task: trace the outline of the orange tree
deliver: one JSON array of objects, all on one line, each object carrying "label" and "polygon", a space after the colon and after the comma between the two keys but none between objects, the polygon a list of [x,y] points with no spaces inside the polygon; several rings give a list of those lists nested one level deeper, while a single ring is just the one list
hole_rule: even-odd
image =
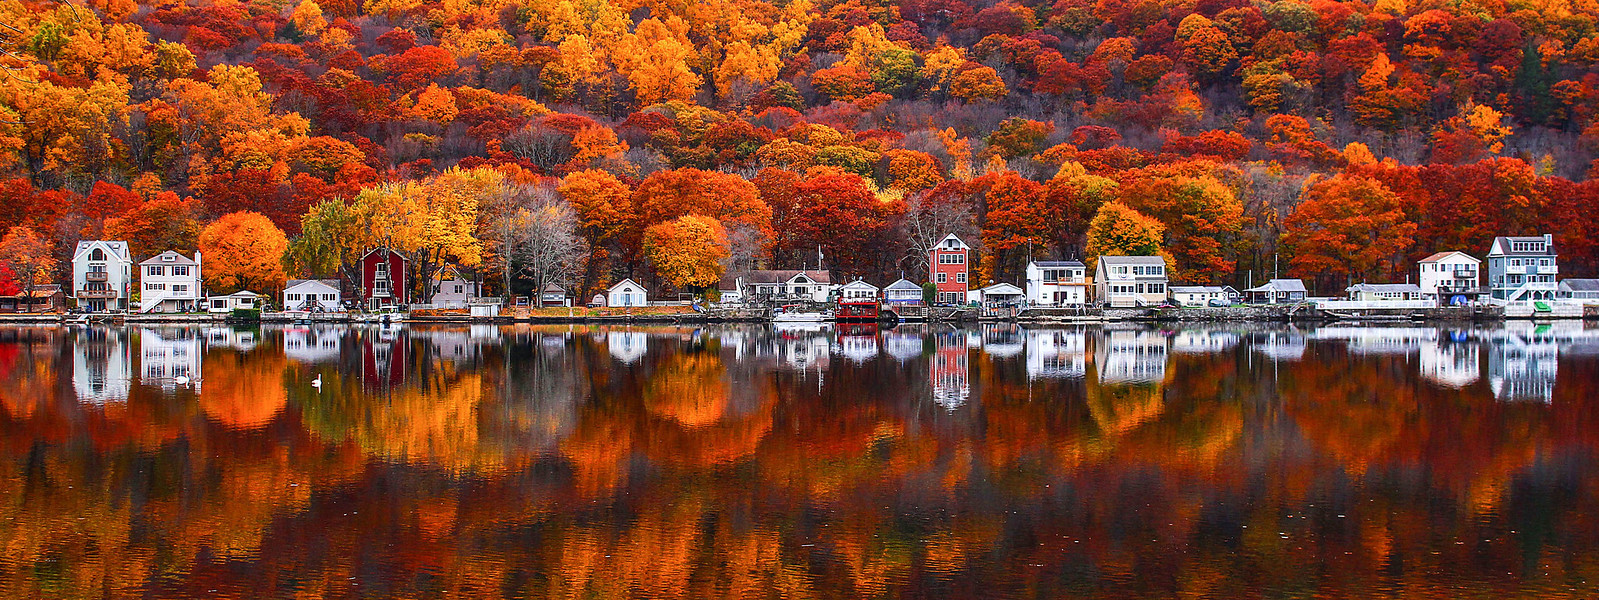
[{"label": "orange tree", "polygon": [[660,276],[678,288],[702,288],[716,284],[723,272],[722,263],[729,255],[727,232],[716,218],[694,215],[687,215],[647,228],[644,234],[645,254]]},{"label": "orange tree", "polygon": [[286,279],[283,261],[289,243],[284,233],[265,216],[251,212],[237,212],[225,215],[201,231],[199,242],[206,285],[214,291],[227,292],[251,289],[267,292],[281,289]]},{"label": "orange tree", "polygon": [[1303,201],[1287,221],[1282,243],[1292,255],[1290,262],[1292,272],[1299,276],[1331,278],[1334,282],[1339,275],[1347,279],[1394,274],[1399,254],[1412,244],[1417,225],[1407,220],[1400,197],[1377,180],[1355,175],[1342,174],[1313,184],[1305,190]]}]

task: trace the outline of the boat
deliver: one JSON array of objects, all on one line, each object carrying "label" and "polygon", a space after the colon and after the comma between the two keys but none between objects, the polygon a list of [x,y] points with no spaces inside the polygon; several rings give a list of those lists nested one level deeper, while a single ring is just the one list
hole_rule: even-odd
[{"label": "boat", "polygon": [[840,301],[834,319],[841,322],[877,322],[880,318],[880,306],[875,299],[861,301]]},{"label": "boat", "polygon": [[826,312],[818,311],[805,311],[796,306],[785,306],[773,309],[772,320],[779,323],[816,323],[830,321],[833,317]]}]

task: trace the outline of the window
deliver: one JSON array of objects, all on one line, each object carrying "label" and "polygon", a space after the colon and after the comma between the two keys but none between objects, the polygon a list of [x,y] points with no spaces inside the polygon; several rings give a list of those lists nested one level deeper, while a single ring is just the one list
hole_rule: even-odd
[{"label": "window", "polygon": [[454,287],[454,294],[464,294],[464,286],[461,284],[455,284]]},{"label": "window", "polygon": [[1551,260],[1546,258],[1539,260],[1539,265],[1544,267],[1551,266]]},{"label": "window", "polygon": [[941,284],[943,283],[947,283],[947,274],[942,272],[936,274],[936,282]]},{"label": "window", "polygon": [[1519,267],[1523,265],[1521,259],[1510,259],[1509,266],[1514,267]]},{"label": "window", "polygon": [[1156,283],[1150,283],[1147,288],[1147,292],[1153,294],[1161,294],[1165,293],[1165,288],[1164,284]]},{"label": "window", "polygon": [[939,264],[965,264],[965,255],[962,253],[940,253],[938,260]]},{"label": "window", "polygon": [[188,266],[177,265],[173,267],[173,276],[189,276],[189,270]]},{"label": "window", "polygon": [[298,302],[301,298],[300,294],[287,294],[287,300],[290,302]]},{"label": "window", "polygon": [[322,294],[322,300],[331,302],[335,300],[335,294]]},{"label": "window", "polygon": [[160,276],[163,272],[163,268],[160,266],[149,266],[147,270],[147,274],[151,276]]},{"label": "window", "polygon": [[1538,253],[1545,252],[1546,248],[1543,242],[1519,242],[1512,242],[1512,251],[1520,253]]},{"label": "window", "polygon": [[178,292],[188,292],[188,285],[173,285],[173,291]]},{"label": "window", "polygon": [[163,262],[172,262],[175,260],[175,256],[171,254],[163,254],[161,258]]},{"label": "window", "polygon": [[89,260],[94,261],[102,261],[106,260],[104,252],[101,249],[97,248],[90,252]]},{"label": "window", "polygon": [[963,272],[956,274],[956,279],[957,283],[967,283],[967,274]]}]

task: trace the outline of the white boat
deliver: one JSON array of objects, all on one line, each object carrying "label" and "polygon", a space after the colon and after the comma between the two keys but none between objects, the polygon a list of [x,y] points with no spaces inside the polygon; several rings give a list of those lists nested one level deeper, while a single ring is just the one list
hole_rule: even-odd
[{"label": "white boat", "polygon": [[795,310],[789,307],[780,307],[773,310],[772,322],[785,323],[817,323],[831,320],[831,315],[825,312],[812,312]]}]

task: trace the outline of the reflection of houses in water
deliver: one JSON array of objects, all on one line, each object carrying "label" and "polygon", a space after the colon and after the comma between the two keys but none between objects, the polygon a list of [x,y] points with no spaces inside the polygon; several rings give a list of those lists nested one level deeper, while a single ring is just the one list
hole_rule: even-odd
[{"label": "reflection of houses in water", "polygon": [[283,349],[286,358],[303,363],[313,363],[336,362],[340,357],[343,337],[346,330],[330,327],[294,327],[283,330]]},{"label": "reflection of houses in water", "polygon": [[461,363],[472,362],[479,358],[480,343],[473,339],[469,330],[451,328],[441,329],[411,330],[408,336],[414,341],[420,339],[430,359]]},{"label": "reflection of houses in water", "polygon": [[1096,349],[1096,367],[1100,383],[1138,383],[1163,381],[1166,372],[1168,355],[1167,338],[1158,331],[1141,331],[1113,330],[1105,333],[1098,343]]},{"label": "reflection of houses in water", "polygon": [[798,371],[819,370],[826,368],[830,363],[830,349],[826,334],[821,330],[779,330],[775,345],[776,354],[784,366]]},{"label": "reflection of houses in water", "polygon": [[1294,329],[1283,331],[1270,331],[1257,333],[1249,336],[1250,348],[1254,352],[1274,361],[1297,361],[1303,358],[1308,346],[1306,338],[1302,333]]},{"label": "reflection of houses in water", "polygon": [[202,351],[201,337],[193,329],[179,328],[165,329],[144,329],[140,331],[140,380],[142,384],[156,386],[168,392],[190,385],[198,392],[200,388]]},{"label": "reflection of houses in water", "polygon": [[968,353],[971,345],[968,334],[961,332],[944,332],[934,334],[935,349],[929,369],[929,375],[933,401],[949,410],[953,410],[965,404],[970,396]]},{"label": "reflection of houses in water", "polygon": [[1342,341],[1351,353],[1369,355],[1408,355],[1418,352],[1424,346],[1437,343],[1438,337],[1438,330],[1430,328],[1406,327],[1369,327],[1329,326],[1316,329],[1311,336],[1318,341]]},{"label": "reflection of houses in water", "polygon": [[981,332],[982,350],[991,357],[1000,358],[1008,358],[1017,356],[1022,354],[1025,348],[1025,332],[1016,324],[984,324]]},{"label": "reflection of houses in water", "polygon": [[1230,350],[1238,345],[1240,338],[1238,333],[1231,331],[1199,329],[1183,329],[1172,335],[1171,352],[1177,354],[1211,354],[1224,352]]},{"label": "reflection of houses in water", "polygon": [[1517,322],[1506,324],[1505,329],[1490,334],[1488,357],[1488,375],[1490,386],[1497,398],[1504,400],[1532,400],[1546,402],[1552,402],[1557,375],[1560,343],[1554,331],[1548,326]]},{"label": "reflection of houses in water", "polygon": [[1081,378],[1086,376],[1087,348],[1087,334],[1082,330],[1069,330],[1047,329],[1045,330],[1027,330],[1026,335],[1026,365],[1028,377],[1032,379],[1040,379]]},{"label": "reflection of houses in water", "polygon": [[608,349],[613,358],[626,364],[631,364],[641,359],[648,351],[647,345],[648,337],[646,333],[633,331],[613,331],[606,333],[606,340]]},{"label": "reflection of houses in water", "polygon": [[385,326],[374,331],[362,332],[361,339],[363,374],[363,383],[369,386],[382,387],[403,384],[406,378],[410,355],[410,343],[407,335],[398,328]]},{"label": "reflection of houses in water", "polygon": [[258,331],[251,329],[235,329],[228,327],[211,327],[203,332],[206,348],[226,348],[242,352],[252,351],[260,342]]},{"label": "reflection of houses in water", "polygon": [[480,344],[497,344],[503,341],[503,335],[500,326],[496,325],[480,324],[474,324],[469,326],[469,335],[471,339]]},{"label": "reflection of houses in water", "polygon": [[846,359],[857,364],[863,364],[876,357],[880,350],[875,328],[868,334],[861,334],[857,331],[846,334],[842,332],[838,337],[837,346],[837,352]]},{"label": "reflection of houses in water", "polygon": [[883,335],[883,350],[897,361],[904,362],[920,357],[924,351],[924,335],[923,331],[909,332],[906,325],[887,332]]},{"label": "reflection of houses in water", "polygon": [[86,403],[103,404],[113,401],[125,401],[128,397],[132,381],[132,364],[129,347],[120,329],[90,328],[83,331],[74,344],[73,361],[73,383],[78,399]]},{"label": "reflection of houses in water", "polygon": [[1452,388],[1463,388],[1477,381],[1480,377],[1480,345],[1470,342],[1427,344],[1421,346],[1418,357],[1420,374],[1423,378],[1441,386]]}]

